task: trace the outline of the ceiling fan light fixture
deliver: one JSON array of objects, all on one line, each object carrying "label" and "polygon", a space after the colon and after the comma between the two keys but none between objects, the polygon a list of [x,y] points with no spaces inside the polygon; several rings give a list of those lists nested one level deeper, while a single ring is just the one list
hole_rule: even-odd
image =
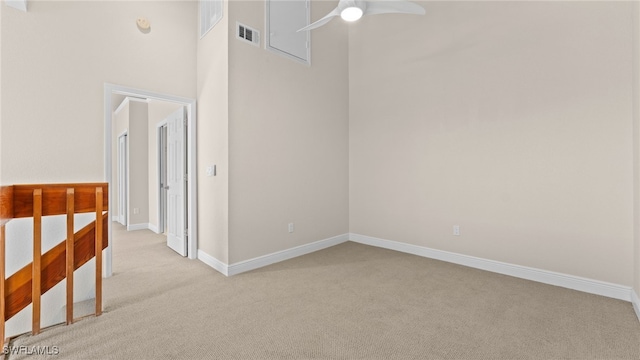
[{"label": "ceiling fan light fixture", "polygon": [[417,4],[407,0],[339,0],[338,6],[325,16],[306,26],[298,30],[298,32],[312,30],[324,25],[331,21],[335,17],[340,15],[342,19],[348,22],[353,22],[365,15],[385,14],[389,13],[425,15],[425,9]]},{"label": "ceiling fan light fixture", "polygon": [[350,6],[352,7],[348,7],[341,11],[340,15],[342,19],[346,21],[351,22],[355,21],[361,18],[363,14],[363,10],[358,7],[354,6]]}]

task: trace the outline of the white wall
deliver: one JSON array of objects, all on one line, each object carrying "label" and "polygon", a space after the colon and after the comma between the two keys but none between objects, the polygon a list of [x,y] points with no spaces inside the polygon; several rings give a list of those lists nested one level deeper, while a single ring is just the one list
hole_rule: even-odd
[{"label": "white wall", "polygon": [[119,194],[120,190],[118,181],[119,177],[118,160],[118,145],[119,137],[129,129],[129,100],[125,99],[121,105],[114,114],[112,121],[112,146],[111,150],[112,154],[112,177],[114,180],[110,189],[113,201],[110,205],[110,211],[112,216],[116,216],[120,213]]},{"label": "white wall", "polygon": [[[2,65],[4,69],[2,101],[2,172],[7,174],[5,183],[85,181],[104,181],[104,152],[103,86],[106,82],[186,97],[196,97],[196,73],[195,60],[197,20],[197,3],[189,1],[147,1],[143,2],[101,1],[84,2],[30,1],[29,12],[2,11]],[[136,28],[135,19],[140,16],[147,16],[151,23],[151,32],[145,35]]]},{"label": "white wall", "polygon": [[[234,263],[328,238],[348,232],[348,39],[346,25],[338,20],[314,32],[311,45],[312,67],[307,66],[264,49],[264,43],[259,48],[235,39],[235,25],[237,21],[264,33],[265,1],[232,1],[229,5],[229,262]],[[312,4],[312,18],[317,18],[332,10],[336,3],[319,1]],[[295,223],[295,233],[288,233],[287,223]]]},{"label": "white wall", "polygon": [[[198,41],[197,52],[197,98],[198,104],[197,108],[198,196],[198,246],[200,250],[223,263],[228,263],[229,223],[229,182],[228,101],[229,75],[228,71],[229,13],[228,1],[224,1],[223,18],[208,34]],[[217,165],[217,177],[206,177],[206,166]]]},{"label": "white wall", "polygon": [[[632,287],[634,275],[632,137],[632,48],[632,3],[597,2],[426,2],[427,16],[388,15],[366,18],[350,31],[350,132],[350,232],[624,285]],[[452,236],[452,225],[461,225],[461,236]]]},{"label": "white wall", "polygon": [[148,186],[149,182],[148,165],[149,161],[148,128],[148,106],[146,102],[135,101],[131,101],[129,105],[129,132],[127,137],[128,143],[128,156],[129,188],[128,195],[129,201],[128,218],[128,225],[136,229],[140,227],[147,228],[149,221],[149,193]]}]

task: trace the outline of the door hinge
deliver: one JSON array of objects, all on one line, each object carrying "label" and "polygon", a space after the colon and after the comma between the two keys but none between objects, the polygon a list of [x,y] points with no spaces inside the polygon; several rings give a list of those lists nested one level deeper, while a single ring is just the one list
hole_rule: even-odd
[{"label": "door hinge", "polygon": [[184,176],[184,181],[188,181],[188,176],[186,173]]}]

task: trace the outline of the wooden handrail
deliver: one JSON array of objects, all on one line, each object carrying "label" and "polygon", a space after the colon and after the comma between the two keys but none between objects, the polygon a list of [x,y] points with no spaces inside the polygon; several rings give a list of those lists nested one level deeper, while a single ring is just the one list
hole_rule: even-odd
[{"label": "wooden handrail", "polygon": [[[34,335],[40,332],[41,328],[40,322],[41,296],[62,280],[67,278],[66,303],[66,324],[73,323],[73,276],[75,270],[96,256],[96,317],[102,313],[102,250],[107,247],[108,231],[108,183],[83,183],[81,184],[52,184],[18,185],[0,187],[0,349],[5,345],[5,322],[29,304],[33,304],[32,331]],[[5,226],[11,219],[33,217],[33,261],[6,279],[5,271]],[[57,215],[66,214],[67,235],[65,240],[44,254],[41,254],[42,216]],[[74,214],[94,212],[97,219],[74,234]]]},{"label": "wooden handrail", "polygon": [[97,187],[103,188],[103,198],[104,210],[108,210],[108,192],[106,183],[86,183],[81,184],[47,184],[25,185],[13,185],[13,203],[12,218],[33,217],[33,191],[37,189],[42,189],[42,196],[43,200],[42,209],[42,216],[59,215],[67,214],[67,189],[74,189],[74,213],[83,213],[94,212],[96,204],[95,192]]},{"label": "wooden handrail", "polygon": [[5,224],[14,217],[13,214],[13,186],[4,186],[0,188],[0,226]]}]

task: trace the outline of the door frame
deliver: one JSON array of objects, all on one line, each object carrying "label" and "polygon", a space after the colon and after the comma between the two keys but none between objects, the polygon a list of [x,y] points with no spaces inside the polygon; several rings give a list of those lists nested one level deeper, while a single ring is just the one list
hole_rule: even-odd
[{"label": "door frame", "polygon": [[[166,94],[109,83],[104,83],[104,118],[105,132],[104,153],[105,179],[111,189],[113,183],[112,174],[112,128],[113,124],[112,95],[117,94],[178,103],[184,105],[187,111],[187,173],[187,214],[187,258],[192,259],[197,259],[198,240],[197,205],[197,170],[196,117],[196,100],[189,98]],[[109,221],[108,226],[109,231],[108,246],[103,254],[105,278],[112,276],[112,221]],[[109,202],[113,203],[114,194],[110,190],[109,195]]]}]

